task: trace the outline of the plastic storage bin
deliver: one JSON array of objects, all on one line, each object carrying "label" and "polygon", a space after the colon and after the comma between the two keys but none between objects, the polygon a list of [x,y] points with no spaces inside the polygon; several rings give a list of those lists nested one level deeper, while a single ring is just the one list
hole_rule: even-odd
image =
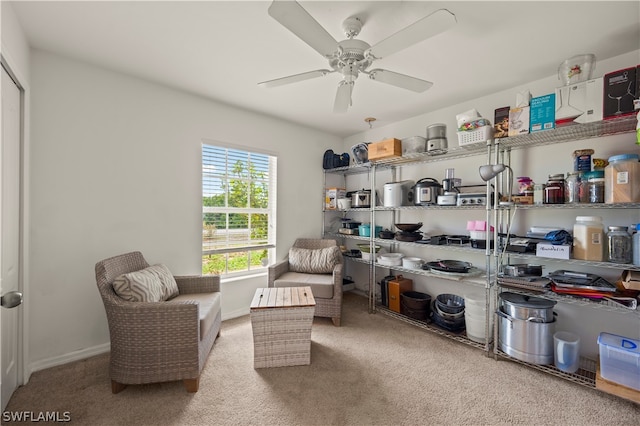
[{"label": "plastic storage bin", "polygon": [[605,379],[631,388],[636,390],[640,390],[640,340],[633,339],[613,334],[603,332],[599,335],[598,340],[600,360],[600,375]]}]

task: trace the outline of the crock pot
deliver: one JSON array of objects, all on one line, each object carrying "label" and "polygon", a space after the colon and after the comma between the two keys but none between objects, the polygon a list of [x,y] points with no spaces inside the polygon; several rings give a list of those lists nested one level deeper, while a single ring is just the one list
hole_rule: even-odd
[{"label": "crock pot", "polygon": [[430,178],[421,178],[413,187],[413,192],[414,204],[418,206],[433,205],[437,203],[437,197],[442,194],[442,186],[436,179]]},{"label": "crock pot", "polygon": [[351,208],[369,208],[371,205],[371,190],[365,190],[363,189],[361,190],[350,192],[352,201],[351,204]]}]

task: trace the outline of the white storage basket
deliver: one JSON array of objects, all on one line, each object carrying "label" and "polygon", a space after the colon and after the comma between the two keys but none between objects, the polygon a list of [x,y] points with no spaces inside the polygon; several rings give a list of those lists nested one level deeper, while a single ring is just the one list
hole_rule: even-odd
[{"label": "white storage basket", "polygon": [[486,141],[493,139],[494,131],[493,126],[483,126],[474,130],[468,131],[457,132],[460,147],[463,147],[471,145],[474,146],[480,143],[486,143]]}]

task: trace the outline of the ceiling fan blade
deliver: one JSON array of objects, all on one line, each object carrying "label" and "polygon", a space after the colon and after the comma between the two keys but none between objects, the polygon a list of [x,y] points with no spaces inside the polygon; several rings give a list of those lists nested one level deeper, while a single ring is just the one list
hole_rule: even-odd
[{"label": "ceiling fan blade", "polygon": [[402,50],[410,46],[451,28],[456,22],[455,15],[446,9],[440,9],[395,33],[371,47],[367,52],[376,58],[380,59]]},{"label": "ceiling fan blade", "polygon": [[258,83],[258,85],[270,88],[298,82],[318,77],[322,77],[335,71],[331,70],[321,69],[293,75],[266,81]]},{"label": "ceiling fan blade", "polygon": [[381,69],[374,69],[368,73],[370,79],[388,84],[420,93],[425,91],[431,87],[433,83],[428,81],[390,71]]},{"label": "ceiling fan blade", "polygon": [[326,57],[331,56],[337,48],[337,42],[297,1],[279,1],[275,0],[268,9],[268,13],[281,24],[322,55]]},{"label": "ceiling fan blade", "polygon": [[353,88],[355,81],[348,82],[343,80],[339,84],[334,104],[334,113],[343,113],[347,112],[348,108],[351,104],[351,97]]}]

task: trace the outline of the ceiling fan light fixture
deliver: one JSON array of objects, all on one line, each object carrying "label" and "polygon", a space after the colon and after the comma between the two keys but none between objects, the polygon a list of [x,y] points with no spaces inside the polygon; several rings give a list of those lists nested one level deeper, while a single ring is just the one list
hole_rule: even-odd
[{"label": "ceiling fan light fixture", "polygon": [[273,87],[322,76],[332,72],[340,72],[344,79],[339,85],[333,112],[345,112],[351,104],[351,95],[354,83],[360,72],[367,74],[372,80],[417,92],[422,92],[433,86],[431,82],[391,71],[380,69],[367,71],[374,61],[397,52],[446,30],[456,23],[455,15],[445,9],[438,10],[386,38],[373,46],[364,41],[355,38],[361,31],[363,23],[359,18],[352,16],[343,21],[343,26],[347,39],[337,42],[297,1],[282,1],[274,0],[269,8],[269,15],[328,60],[331,71],[324,73],[319,70],[259,83],[267,87]]}]

